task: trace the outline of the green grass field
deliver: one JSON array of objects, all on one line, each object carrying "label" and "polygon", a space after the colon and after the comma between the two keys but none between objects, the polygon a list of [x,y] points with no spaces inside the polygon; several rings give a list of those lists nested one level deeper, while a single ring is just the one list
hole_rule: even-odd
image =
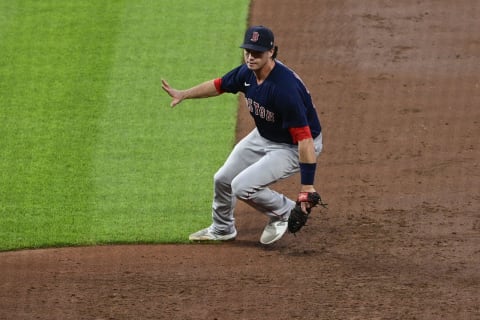
[{"label": "green grass field", "polygon": [[233,94],[210,99],[188,100],[174,109],[169,108],[170,98],[161,90],[160,82],[163,77],[174,87],[183,88],[223,74],[239,63],[241,58],[240,45],[247,22],[248,1],[199,0],[171,1],[124,0],[112,1],[0,0],[0,153],[0,250],[27,248],[115,243],[185,242],[189,233],[211,222],[212,175],[223,162],[233,145],[237,99]]}]

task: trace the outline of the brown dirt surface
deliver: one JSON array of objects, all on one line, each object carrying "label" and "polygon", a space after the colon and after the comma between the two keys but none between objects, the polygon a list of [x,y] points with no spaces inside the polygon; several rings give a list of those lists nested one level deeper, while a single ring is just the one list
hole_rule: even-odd
[{"label": "brown dirt surface", "polygon": [[[250,24],[265,24],[274,30],[281,60],[298,72],[310,89],[323,124],[325,149],[318,162],[317,187],[330,208],[314,211],[308,225],[295,237],[289,234],[270,247],[263,247],[257,242],[267,219],[244,204],[239,204],[236,215],[239,238],[235,241],[217,245],[112,246],[8,252],[0,254],[0,319],[358,319],[480,319],[480,157],[478,139],[480,132],[480,6],[477,0],[367,0],[255,0],[251,5]],[[242,136],[253,126],[240,99],[238,138]],[[293,177],[274,186],[294,198],[298,190],[298,177]]]}]

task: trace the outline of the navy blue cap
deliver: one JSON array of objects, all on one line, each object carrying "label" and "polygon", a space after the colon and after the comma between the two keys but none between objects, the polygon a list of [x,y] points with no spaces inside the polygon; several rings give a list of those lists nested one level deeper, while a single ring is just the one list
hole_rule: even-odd
[{"label": "navy blue cap", "polygon": [[255,51],[264,52],[270,50],[274,48],[274,36],[272,31],[266,27],[262,26],[253,26],[246,31],[243,44],[239,47],[242,48],[247,49]]}]

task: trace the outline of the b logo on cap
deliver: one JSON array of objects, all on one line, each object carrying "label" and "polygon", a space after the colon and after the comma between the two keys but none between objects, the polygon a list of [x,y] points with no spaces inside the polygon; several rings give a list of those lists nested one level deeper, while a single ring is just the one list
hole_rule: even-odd
[{"label": "b logo on cap", "polygon": [[255,32],[253,32],[252,36],[250,40],[250,41],[255,42],[257,42],[259,38],[259,34],[256,30]]}]

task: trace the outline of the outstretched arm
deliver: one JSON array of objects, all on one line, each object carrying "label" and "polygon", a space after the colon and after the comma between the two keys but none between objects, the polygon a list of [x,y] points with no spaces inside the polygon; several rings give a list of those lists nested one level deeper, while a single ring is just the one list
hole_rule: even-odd
[{"label": "outstretched arm", "polygon": [[174,107],[184,100],[186,99],[205,98],[210,97],[217,96],[221,93],[218,92],[213,79],[202,83],[196,86],[183,90],[178,90],[171,87],[166,81],[162,79],[162,86],[163,90],[167,92],[172,98],[171,107]]}]

